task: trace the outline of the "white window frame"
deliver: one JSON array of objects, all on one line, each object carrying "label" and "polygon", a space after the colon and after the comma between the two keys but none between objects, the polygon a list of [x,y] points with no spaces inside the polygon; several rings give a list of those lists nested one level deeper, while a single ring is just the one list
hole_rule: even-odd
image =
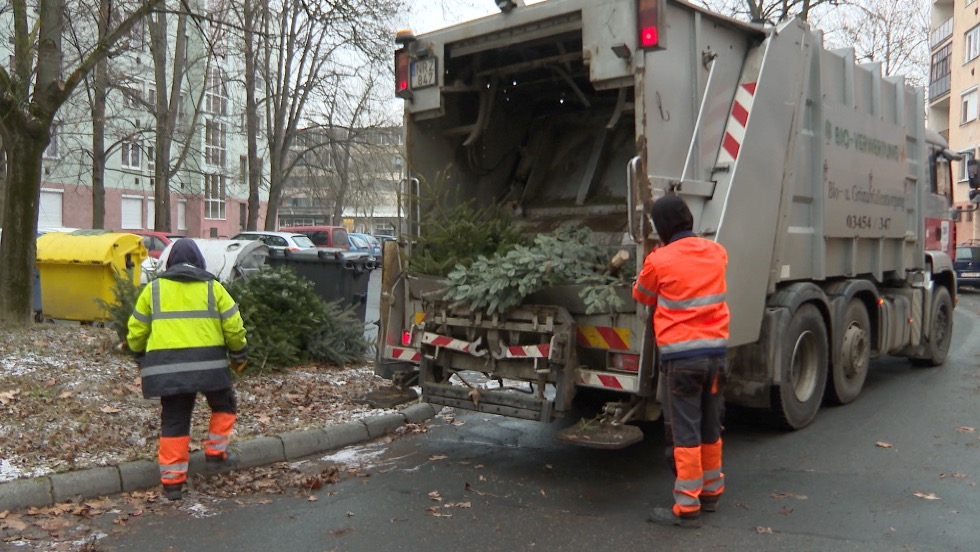
[{"label": "white window frame", "polygon": [[143,205],[144,199],[142,196],[126,195],[122,195],[120,202],[120,229],[125,230],[134,230],[143,229]]},{"label": "white window frame", "polygon": [[205,120],[205,139],[204,144],[205,162],[212,166],[221,167],[225,167],[226,159],[227,129],[227,124],[217,120],[211,119]]},{"label": "white window frame", "polygon": [[958,152],[962,155],[962,159],[958,161],[957,178],[959,182],[964,182],[968,180],[967,169],[968,161],[976,157],[973,149]]},{"label": "white window frame", "polygon": [[186,220],[186,200],[178,200],[176,211],[177,215],[177,231],[187,231]]},{"label": "white window frame", "polygon": [[980,25],[976,25],[965,33],[964,38],[964,63],[967,63],[980,56]]},{"label": "white window frame", "polygon": [[204,174],[204,218],[207,220],[226,220],[227,188],[227,179],[225,175],[218,173]]},{"label": "white window frame", "polygon": [[138,140],[132,138],[123,140],[120,145],[120,161],[121,167],[125,169],[138,170],[142,169],[141,162],[141,148]]},{"label": "white window frame", "polygon": [[42,188],[40,192],[39,205],[39,212],[38,227],[63,227],[64,195],[64,190],[58,189]]},{"label": "white window frame", "polygon": [[228,97],[224,73],[220,67],[212,66],[209,71],[206,87],[204,102],[204,112],[217,115],[226,115],[228,108]]}]

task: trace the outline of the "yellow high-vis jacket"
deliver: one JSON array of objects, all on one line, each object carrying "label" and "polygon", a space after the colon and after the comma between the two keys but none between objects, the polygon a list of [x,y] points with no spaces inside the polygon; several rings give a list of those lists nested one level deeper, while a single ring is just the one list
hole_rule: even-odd
[{"label": "yellow high-vis jacket", "polygon": [[242,354],[246,351],[246,331],[237,305],[222,285],[208,272],[190,265],[173,266],[142,290],[128,323],[127,343],[133,352],[143,355],[140,363],[143,393],[146,398],[179,394],[212,391],[231,387],[231,380],[227,352]]}]

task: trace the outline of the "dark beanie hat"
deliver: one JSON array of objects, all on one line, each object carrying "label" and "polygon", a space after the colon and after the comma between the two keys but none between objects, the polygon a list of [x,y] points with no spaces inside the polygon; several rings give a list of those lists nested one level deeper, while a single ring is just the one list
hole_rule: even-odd
[{"label": "dark beanie hat", "polygon": [[201,269],[206,269],[206,262],[200,250],[193,239],[185,238],[181,238],[174,243],[171,249],[167,262],[167,269],[180,264],[189,264]]},{"label": "dark beanie hat", "polygon": [[684,201],[677,196],[669,195],[656,200],[651,209],[651,216],[658,235],[663,243],[669,243],[674,235],[682,231],[693,231],[693,215]]}]

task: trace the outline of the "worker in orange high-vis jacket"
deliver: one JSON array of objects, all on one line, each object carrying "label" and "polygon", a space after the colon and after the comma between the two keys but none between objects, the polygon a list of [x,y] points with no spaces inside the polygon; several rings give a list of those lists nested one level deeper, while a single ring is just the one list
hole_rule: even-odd
[{"label": "worker in orange high-vis jacket", "polygon": [[144,397],[160,397],[162,409],[158,457],[163,488],[168,500],[179,500],[187,477],[191,420],[197,393],[203,393],[211,410],[207,440],[203,442],[207,468],[214,470],[233,465],[236,459],[229,455],[228,446],[236,417],[237,405],[229,368],[240,373],[247,363],[246,331],[237,305],[225,289],[205,267],[204,257],[194,241],[184,238],[174,242],[167,261],[167,270],[145,287],[140,294],[128,323],[127,346],[138,356]]},{"label": "worker in orange high-vis jacket", "polygon": [[651,215],[662,245],[648,255],[633,289],[633,296],[637,301],[653,307],[653,323],[665,385],[663,395],[668,453],[676,473],[673,508],[655,508],[648,518],[653,522],[690,528],[701,527],[701,511],[714,512],[724,489],[721,430],[724,405],[723,397],[730,315],[726,300],[727,251],[719,244],[693,234],[693,216],[685,202],[677,196],[665,196],[656,201],[651,208]]}]

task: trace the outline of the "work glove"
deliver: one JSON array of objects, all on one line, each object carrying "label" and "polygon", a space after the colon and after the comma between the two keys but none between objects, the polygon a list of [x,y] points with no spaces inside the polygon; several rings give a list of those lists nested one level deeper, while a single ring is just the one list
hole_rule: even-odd
[{"label": "work glove", "polygon": [[248,357],[246,348],[236,352],[232,352],[228,355],[230,360],[229,365],[231,370],[240,376],[245,370],[248,363]]}]

